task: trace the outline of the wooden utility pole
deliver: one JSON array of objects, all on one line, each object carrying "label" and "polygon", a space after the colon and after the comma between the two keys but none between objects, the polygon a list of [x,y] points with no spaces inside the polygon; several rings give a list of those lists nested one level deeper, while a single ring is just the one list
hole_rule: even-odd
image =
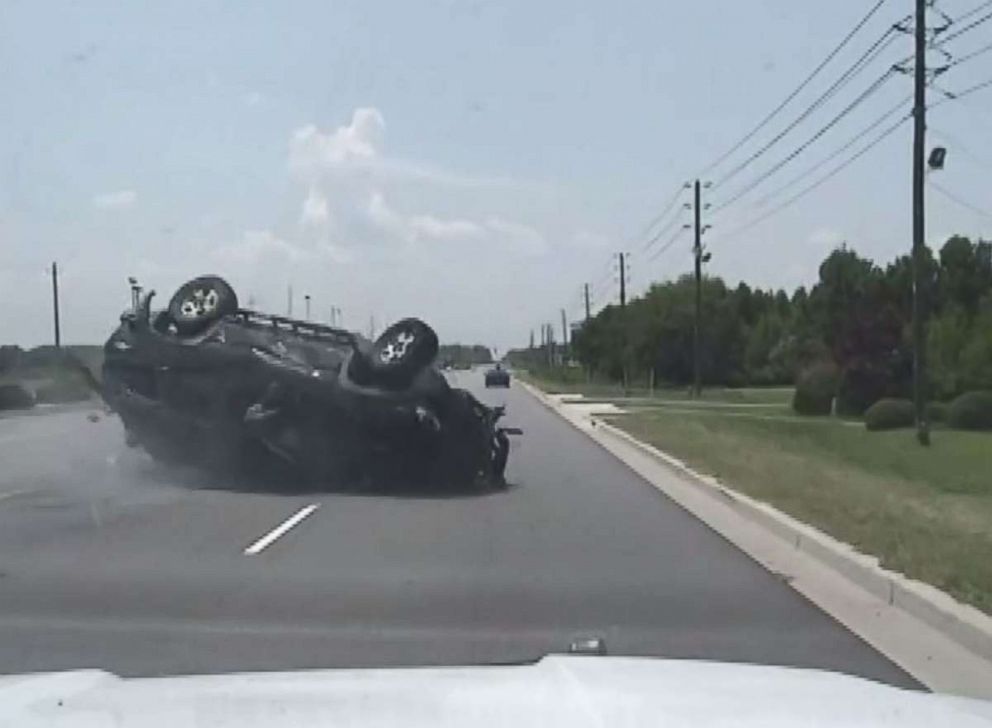
[{"label": "wooden utility pole", "polygon": [[924,291],[925,211],[924,182],[926,107],[926,16],[927,0],[915,0],[915,28],[914,108],[912,216],[913,237],[912,254],[913,282],[913,298],[912,315],[914,380],[913,389],[917,438],[921,445],[930,445],[929,428],[925,413],[925,399],[927,394],[925,360],[925,328],[923,304]]},{"label": "wooden utility pole", "polygon": [[57,263],[53,261],[51,270],[52,280],[53,309],[54,323],[54,343],[56,348],[60,348],[61,344],[60,323],[59,295],[58,288],[58,282]]},{"label": "wooden utility pole", "polygon": [[566,313],[564,308],[560,309],[561,320],[563,339],[562,341],[563,347],[568,347],[568,334]]},{"label": "wooden utility pole", "polygon": [[623,308],[626,304],[626,266],[625,253],[621,252],[618,254],[619,260],[619,278],[620,306]]},{"label": "wooden utility pole", "polygon": [[618,253],[619,271],[620,315],[621,339],[622,383],[624,394],[628,391],[629,376],[628,365],[628,338],[626,308],[626,294],[627,260],[626,256],[624,252]]},{"label": "wooden utility pole", "polygon": [[587,282],[584,286],[584,292],[585,314],[585,321],[588,322],[590,318],[590,298],[589,285]]},{"label": "wooden utility pole", "polygon": [[701,390],[701,345],[700,330],[701,308],[701,273],[702,251],[701,237],[702,233],[701,224],[701,185],[698,179],[694,183],[694,248],[695,308],[693,334],[693,392],[696,397],[700,396]]}]

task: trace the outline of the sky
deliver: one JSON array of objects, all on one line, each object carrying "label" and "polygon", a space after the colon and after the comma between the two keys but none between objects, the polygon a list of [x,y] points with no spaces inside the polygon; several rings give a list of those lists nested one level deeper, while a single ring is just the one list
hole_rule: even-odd
[{"label": "sky", "polygon": [[[684,234],[660,255],[645,227],[680,189],[756,125],[836,46],[873,4],[865,0],[740,0],[577,2],[573,0],[400,2],[325,0],[138,3],[6,1],[0,7],[0,90],[0,343],[31,345],[51,342],[50,264],[60,265],[63,340],[72,343],[102,343],[128,300],[127,275],[158,291],[161,306],[181,282],[208,271],[229,279],[244,305],[285,314],[291,286],[295,316],[304,316],[303,296],[311,297],[311,318],[328,321],[334,306],[347,326],[364,332],[410,314],[431,322],[443,341],[519,347],[542,324],[583,316],[582,285],[589,283],[594,310],[617,299],[615,252],[629,252],[631,294],[692,269],[690,235]],[[883,264],[911,245],[911,124],[905,124],[851,165],[791,206],[737,233],[819,176],[787,184],[833,151],[911,93],[911,76],[892,72],[874,93],[752,191],[722,209],[722,205],[814,135],[888,68],[912,52],[910,36],[895,32],[870,66],[751,163],[740,165],[782,131],[892,25],[911,11],[911,0],[887,0],[820,75],[734,155],[705,173],[708,273],[758,286],[791,288],[814,283],[821,258],[842,241]],[[932,180],[966,203],[992,211],[992,88],[932,108],[929,143],[948,147],[947,167]],[[930,191],[927,238],[935,246],[952,233],[992,237],[992,217]],[[952,92],[992,78],[992,52],[953,67],[937,81]],[[991,21],[947,44],[958,57],[992,41]],[[971,10],[979,0],[941,0],[937,6],[953,18]],[[691,218],[682,196],[673,208],[673,231]]]}]

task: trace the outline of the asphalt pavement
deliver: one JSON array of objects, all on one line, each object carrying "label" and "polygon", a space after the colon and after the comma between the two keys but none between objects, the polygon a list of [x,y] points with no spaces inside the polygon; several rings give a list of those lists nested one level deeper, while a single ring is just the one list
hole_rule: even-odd
[{"label": "asphalt pavement", "polygon": [[303,489],[292,483],[247,484],[157,464],[141,452],[125,447],[119,421],[91,407],[0,417],[0,673],[98,667],[128,676],[327,667],[527,662],[587,637],[603,638],[611,654],[696,658],[821,668],[859,675],[902,686],[917,686],[909,676],[676,505],[520,388],[484,390],[480,372],[458,372],[452,378],[487,402],[507,404],[507,423],[525,429],[511,450],[507,490],[498,492],[403,491],[386,487],[364,492]]}]

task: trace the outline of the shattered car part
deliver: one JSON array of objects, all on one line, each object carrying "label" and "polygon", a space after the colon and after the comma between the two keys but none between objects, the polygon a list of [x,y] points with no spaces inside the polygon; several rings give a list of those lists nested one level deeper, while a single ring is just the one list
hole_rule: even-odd
[{"label": "shattered car part", "polygon": [[151,314],[152,291],[142,297],[136,307],[122,314],[120,324],[106,342],[101,394],[122,419],[128,444],[141,447],[158,460],[211,467],[256,469],[269,465],[287,466],[308,479],[337,483],[370,477],[437,483],[502,483],[509,450],[508,430],[497,425],[504,409],[487,407],[468,392],[451,386],[431,364],[439,349],[435,332],[419,319],[404,319],[392,325],[374,342],[347,330],[239,308],[233,290],[219,277],[202,275],[180,288],[166,310]]}]

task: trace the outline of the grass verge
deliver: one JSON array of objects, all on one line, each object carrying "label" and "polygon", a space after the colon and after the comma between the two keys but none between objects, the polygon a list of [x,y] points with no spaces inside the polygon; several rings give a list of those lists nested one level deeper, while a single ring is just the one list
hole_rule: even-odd
[{"label": "grass verge", "polygon": [[717,476],[733,488],[771,504],[785,512],[881,559],[883,566],[931,584],[989,613],[992,609],[992,434],[943,430],[934,433],[931,448],[920,448],[910,430],[869,433],[859,427],[825,424],[818,418],[807,422],[722,416],[718,413],[652,408],[610,418],[615,425],[679,458],[701,472]]},{"label": "grass verge", "polygon": [[538,376],[528,372],[515,372],[516,376],[549,393],[568,393],[581,394],[588,398],[616,401],[628,399],[653,400],[750,404],[774,404],[789,407],[792,400],[794,388],[790,386],[729,388],[723,387],[704,388],[699,399],[693,399],[687,387],[659,387],[652,389],[642,385],[625,388],[613,382],[587,382],[582,379],[579,369],[570,378],[554,379]]}]

